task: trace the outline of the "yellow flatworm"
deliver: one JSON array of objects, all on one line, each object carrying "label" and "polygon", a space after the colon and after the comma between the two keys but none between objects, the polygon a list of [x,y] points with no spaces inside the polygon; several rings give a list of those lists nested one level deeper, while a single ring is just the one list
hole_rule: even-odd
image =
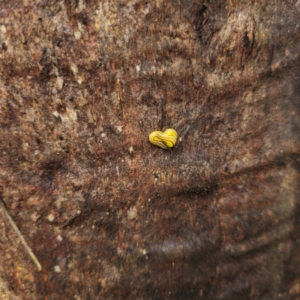
[{"label": "yellow flatworm", "polygon": [[150,143],[163,149],[169,149],[175,146],[178,136],[177,132],[173,129],[167,129],[163,132],[159,131],[154,131],[149,135],[149,139]]}]

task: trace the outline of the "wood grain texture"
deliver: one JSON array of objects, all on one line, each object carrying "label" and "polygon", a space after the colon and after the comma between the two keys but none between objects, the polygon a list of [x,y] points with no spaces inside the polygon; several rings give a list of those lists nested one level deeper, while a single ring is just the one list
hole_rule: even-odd
[{"label": "wood grain texture", "polygon": [[[210,1],[70,0],[60,1],[1,1],[0,47],[0,119],[1,137],[0,194],[7,209],[42,266],[42,272],[37,272],[34,264],[20,246],[6,241],[14,233],[8,224],[2,224],[0,261],[7,263],[0,270],[2,296],[8,299],[235,299],[300,299],[300,212],[299,208],[300,102],[300,42],[299,1]],[[179,143],[170,153],[154,147],[147,141],[150,132],[173,127],[179,133]]]}]

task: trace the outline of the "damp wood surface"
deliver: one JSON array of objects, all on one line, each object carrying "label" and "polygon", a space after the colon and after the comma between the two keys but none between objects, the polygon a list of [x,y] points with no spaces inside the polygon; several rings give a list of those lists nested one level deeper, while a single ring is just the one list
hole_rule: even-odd
[{"label": "damp wood surface", "polygon": [[[0,299],[136,299],[153,300],[192,299],[229,300],[250,299],[295,300],[300,298],[300,195],[299,191],[300,149],[300,0],[277,1],[115,0],[107,1],[89,0],[15,1],[0,2],[0,202]],[[173,127],[179,135],[175,149],[166,151],[149,144],[148,137],[152,131],[162,131]],[[40,270],[33,257],[41,264]]]}]

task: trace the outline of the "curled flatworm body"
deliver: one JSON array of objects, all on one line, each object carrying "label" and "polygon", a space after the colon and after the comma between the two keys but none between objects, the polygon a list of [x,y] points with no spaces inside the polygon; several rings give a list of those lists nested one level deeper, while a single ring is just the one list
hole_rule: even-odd
[{"label": "curled flatworm body", "polygon": [[159,131],[152,131],[154,132],[150,133],[149,138],[150,143],[163,149],[167,149],[167,150],[174,147],[177,141],[178,136],[177,132],[173,129],[167,129],[163,132]]}]

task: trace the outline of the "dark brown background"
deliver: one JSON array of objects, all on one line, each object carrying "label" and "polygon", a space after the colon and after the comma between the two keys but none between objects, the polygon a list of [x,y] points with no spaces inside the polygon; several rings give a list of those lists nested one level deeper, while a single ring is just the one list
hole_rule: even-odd
[{"label": "dark brown background", "polygon": [[[56,1],[11,0],[0,2],[0,121],[1,127],[0,150],[0,194],[5,206],[0,208],[0,299],[152,299],[300,299],[300,212],[299,207],[300,133],[300,17],[300,2],[295,0],[283,1],[158,0]],[[152,146],[146,139],[152,130],[163,130],[169,127],[176,129],[181,137],[176,148],[169,152]],[[10,214],[43,267],[40,273],[15,234],[5,214],[5,210]]]}]

